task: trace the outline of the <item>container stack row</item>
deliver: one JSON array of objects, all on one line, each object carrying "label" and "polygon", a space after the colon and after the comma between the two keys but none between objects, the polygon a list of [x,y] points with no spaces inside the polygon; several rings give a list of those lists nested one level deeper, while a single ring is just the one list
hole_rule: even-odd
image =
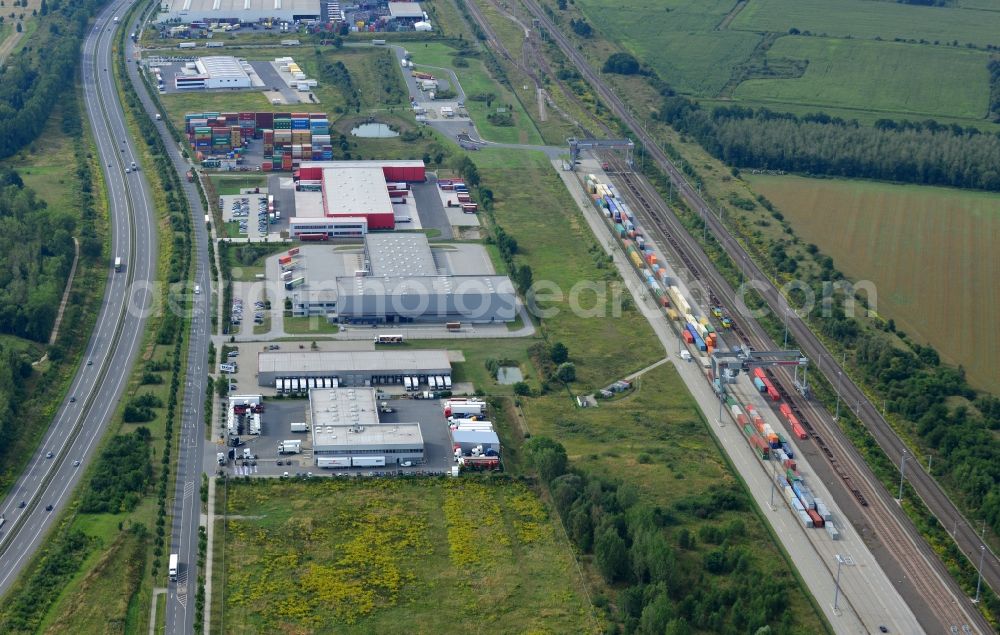
[{"label": "container stack row", "polygon": [[207,112],[203,113],[189,113],[185,115],[185,130],[193,149],[202,156],[195,156],[200,160],[219,158],[238,159],[250,139],[263,139],[264,159],[262,170],[282,169],[290,170],[296,162],[304,160],[329,160],[333,158],[329,121],[325,113],[275,113],[252,112],[230,113]]},{"label": "container stack row", "polygon": [[671,299],[667,292],[670,281],[667,267],[658,260],[653,242],[642,233],[634,213],[621,197],[613,184],[600,182],[595,175],[589,174],[585,180],[586,188],[596,206],[600,209],[608,222],[612,224],[616,235],[622,242],[623,247],[632,264],[641,275],[646,286],[659,305],[673,315],[678,315],[671,307]]}]

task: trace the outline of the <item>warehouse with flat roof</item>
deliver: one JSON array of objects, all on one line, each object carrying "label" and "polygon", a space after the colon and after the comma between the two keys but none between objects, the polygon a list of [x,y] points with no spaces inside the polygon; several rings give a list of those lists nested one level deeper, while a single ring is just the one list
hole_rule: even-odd
[{"label": "warehouse with flat roof", "polygon": [[195,22],[253,23],[270,21],[287,22],[294,22],[298,20],[319,20],[321,13],[320,0],[161,0],[158,22],[176,22],[188,24]]},{"label": "warehouse with flat roof", "polygon": [[360,250],[319,246],[303,246],[293,266],[302,283],[289,289],[293,316],[319,316],[341,323],[368,324],[459,321],[470,323],[490,323],[514,321],[517,311],[516,291],[509,277],[494,274],[488,255],[480,245],[445,245],[432,249],[425,233],[368,233]]},{"label": "warehouse with flat roof", "polygon": [[406,461],[421,462],[424,456],[424,442],[419,423],[381,423],[374,389],[354,388],[336,388],[309,390],[309,409],[314,457],[318,467],[331,468],[396,466]]},{"label": "warehouse with flat roof", "polygon": [[428,376],[451,376],[451,366],[447,353],[441,350],[399,350],[395,351],[265,351],[258,353],[258,383],[262,386],[275,386],[278,379],[336,378],[340,386],[355,387],[403,383],[403,377],[418,377],[423,383]]}]

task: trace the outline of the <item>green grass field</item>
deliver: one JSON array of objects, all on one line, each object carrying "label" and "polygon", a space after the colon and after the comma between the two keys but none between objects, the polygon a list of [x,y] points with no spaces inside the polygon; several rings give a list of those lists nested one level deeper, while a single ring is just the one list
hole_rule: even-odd
[{"label": "green grass field", "polygon": [[[543,319],[543,327],[550,341],[579,342],[571,351],[580,385],[592,388],[601,387],[662,357],[663,352],[646,320],[633,306],[616,307],[613,288],[620,280],[616,270],[607,263],[603,252],[553,167],[542,154],[502,150],[489,155],[478,153],[472,156],[478,163],[483,154],[493,161],[503,162],[497,156],[520,157],[516,167],[483,169],[484,181],[496,194],[495,214],[497,221],[518,243],[518,261],[531,264],[534,282],[546,281],[562,292],[562,299],[543,302],[545,308],[557,310],[558,315]],[[571,310],[570,298],[574,285],[587,280],[607,290],[603,317],[588,317]],[[580,295],[582,307],[589,308],[594,305],[594,294]]]},{"label": "green grass field", "polygon": [[872,41],[789,36],[780,38],[769,51],[768,60],[787,58],[809,61],[805,74],[800,78],[754,79],[743,82],[735,91],[735,98],[801,104],[823,109],[827,105],[888,113],[902,113],[925,116],[940,115],[980,119],[986,116],[989,101],[988,52]]},{"label": "green grass field", "polygon": [[946,42],[972,43],[980,46],[1000,44],[1000,12],[948,7],[931,7],[863,0],[752,0],[739,14],[729,27],[734,30],[785,32],[792,28],[837,37],[892,40],[896,38]]},{"label": "green grass field", "polygon": [[225,548],[225,632],[242,634],[288,632],[364,633],[478,631],[487,619],[496,632],[520,632],[589,633],[597,630],[572,557],[557,527],[533,492],[514,482],[493,482],[470,479],[368,480],[326,479],[307,481],[274,481],[254,484],[233,482],[228,486],[228,528],[218,527],[217,555]]},{"label": "green grass field", "polygon": [[[529,116],[513,93],[507,88],[495,82],[480,59],[468,58],[469,67],[455,68],[453,61],[456,49],[440,43],[407,43],[407,50],[413,55],[412,60],[417,66],[426,65],[454,70],[467,97],[465,105],[479,132],[484,139],[503,143],[542,144],[542,138]],[[514,126],[496,126],[487,121],[487,115],[498,106],[513,106]],[[472,95],[492,93],[498,97],[493,103],[492,109],[487,109],[485,102],[471,99]],[[534,93],[530,92],[529,98],[534,99]],[[423,69],[433,73],[435,69]]]},{"label": "green grass field", "polygon": [[994,393],[1000,392],[1000,379],[995,371],[995,360],[1000,353],[1000,332],[991,326],[993,317],[1000,314],[1000,288],[997,284],[997,273],[1000,269],[1000,254],[995,247],[995,237],[1000,234],[1000,195],[950,189],[843,180],[816,180],[797,177],[745,176],[756,190],[774,202],[804,241],[817,244],[850,278],[871,280],[877,285],[879,314],[895,320],[897,327],[916,339],[932,344],[948,362],[963,364],[971,382]]}]

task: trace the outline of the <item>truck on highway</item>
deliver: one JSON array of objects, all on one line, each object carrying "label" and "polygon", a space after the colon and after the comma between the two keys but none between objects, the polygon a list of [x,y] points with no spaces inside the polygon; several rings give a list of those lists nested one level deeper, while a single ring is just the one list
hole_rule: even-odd
[{"label": "truck on highway", "polygon": [[120,257],[116,257],[114,261],[114,268],[115,272],[120,272],[122,269],[122,258]]},{"label": "truck on highway", "polygon": [[169,557],[168,571],[169,579],[176,582],[178,573],[178,554],[172,553]]},{"label": "truck on highway", "polygon": [[301,432],[307,432],[309,428],[305,422],[291,422],[290,425],[290,431],[294,433]]},{"label": "truck on highway", "polygon": [[278,444],[278,454],[297,454],[301,452],[301,440],[284,440]]}]

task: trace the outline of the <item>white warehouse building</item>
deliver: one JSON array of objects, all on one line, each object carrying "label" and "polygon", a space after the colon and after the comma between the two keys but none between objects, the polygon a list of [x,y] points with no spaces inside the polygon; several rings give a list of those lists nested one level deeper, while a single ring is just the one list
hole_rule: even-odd
[{"label": "white warehouse building", "polygon": [[321,15],[320,0],[161,0],[158,22],[178,22],[188,24],[194,22],[228,22],[255,23],[264,21],[293,22],[300,20],[318,20]]},{"label": "white warehouse building", "polygon": [[206,56],[198,58],[194,63],[194,69],[185,68],[181,73],[175,76],[175,85],[178,90],[189,89],[202,89],[251,88],[253,83],[244,63],[232,56]]},{"label": "white warehouse building", "polygon": [[333,469],[355,467],[366,468],[398,465],[405,462],[422,462],[424,457],[424,443],[419,423],[381,423],[374,389],[351,388],[309,390],[309,409],[314,455],[317,467]]}]

